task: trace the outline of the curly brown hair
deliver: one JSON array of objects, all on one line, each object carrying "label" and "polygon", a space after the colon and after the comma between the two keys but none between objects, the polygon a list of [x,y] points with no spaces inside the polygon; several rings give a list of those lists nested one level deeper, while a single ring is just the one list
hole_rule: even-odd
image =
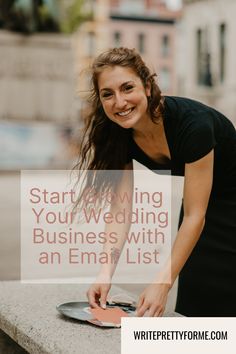
[{"label": "curly brown hair", "polygon": [[93,180],[94,189],[99,190],[103,186],[110,187],[113,181],[106,179],[105,172],[103,178],[95,178],[96,170],[122,170],[127,162],[129,142],[132,137],[132,129],[126,129],[121,127],[109,119],[104,112],[102,104],[100,100],[98,82],[99,75],[105,68],[113,66],[120,66],[130,68],[138,75],[142,82],[144,87],[150,85],[150,97],[148,97],[148,110],[152,121],[158,123],[162,114],[164,106],[164,101],[161,95],[161,92],[155,80],[156,73],[151,74],[150,70],[135,49],[121,47],[119,48],[113,48],[99,55],[94,61],[91,68],[91,91],[88,100],[90,108],[90,112],[86,118],[86,124],[81,144],[79,161],[74,168],[81,170],[86,170],[95,171],[91,174],[86,183],[87,188]]}]

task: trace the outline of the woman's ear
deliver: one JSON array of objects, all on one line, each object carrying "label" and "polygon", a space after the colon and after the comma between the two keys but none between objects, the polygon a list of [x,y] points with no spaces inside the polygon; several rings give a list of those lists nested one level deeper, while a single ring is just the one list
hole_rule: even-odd
[{"label": "woman's ear", "polygon": [[149,81],[148,81],[145,88],[146,96],[149,97],[151,96],[151,85]]}]

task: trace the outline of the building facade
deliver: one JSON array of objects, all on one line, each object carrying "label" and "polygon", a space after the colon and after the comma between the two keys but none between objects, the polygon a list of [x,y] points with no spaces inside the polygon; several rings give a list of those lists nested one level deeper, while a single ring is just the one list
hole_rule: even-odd
[{"label": "building facade", "polygon": [[68,37],[56,34],[47,36],[40,34],[32,36],[24,36],[6,31],[0,31],[0,119],[18,121],[48,121],[62,123],[70,121],[74,113],[72,114],[74,94],[74,73],[72,69],[73,59],[73,54],[71,48],[71,41]]},{"label": "building facade", "polygon": [[93,59],[98,54],[104,50],[113,47],[123,46],[136,49],[142,56],[152,71],[157,73],[159,86],[164,94],[174,94],[176,85],[175,50],[175,23],[180,17],[180,12],[169,10],[162,0],[95,0],[96,9],[93,21],[88,21],[81,26],[77,34],[77,56],[76,60],[78,71],[80,75],[78,90],[82,92],[83,83],[86,87],[86,74],[83,80],[81,74],[83,70]]},{"label": "building facade", "polygon": [[236,8],[236,0],[184,0],[184,11],[182,19],[178,29],[178,46],[179,50],[177,66],[179,69],[177,77],[177,86],[179,94],[197,99],[210,105],[221,111],[231,119],[236,125],[236,103],[235,99],[236,93],[236,50],[234,44],[236,33],[236,24],[235,20]]},{"label": "building facade", "polygon": [[120,8],[120,12],[118,7],[111,8],[109,27],[109,38],[110,46],[123,46],[137,49],[153,72],[157,73],[158,82],[163,93],[166,94],[173,94],[176,86],[175,49],[175,41],[176,37],[175,24],[181,13],[168,10],[162,2],[155,2],[146,2],[146,7],[142,8],[140,5],[140,12],[138,12],[138,8],[136,3],[135,12],[124,12],[124,3]]}]

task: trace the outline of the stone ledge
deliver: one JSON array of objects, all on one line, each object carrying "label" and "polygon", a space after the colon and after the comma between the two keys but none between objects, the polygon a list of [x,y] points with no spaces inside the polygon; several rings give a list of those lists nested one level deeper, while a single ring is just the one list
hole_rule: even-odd
[{"label": "stone ledge", "polygon": [[[20,282],[8,281],[0,282],[0,329],[4,332],[23,348],[30,353],[35,354],[90,354],[111,354],[120,354],[120,329],[110,329],[100,328],[61,316],[56,309],[56,305],[61,303],[73,301],[86,301],[86,290],[89,285],[71,284],[21,284]],[[113,286],[111,292],[113,294],[124,292],[120,288]],[[165,316],[178,316],[178,314],[172,313]]]}]

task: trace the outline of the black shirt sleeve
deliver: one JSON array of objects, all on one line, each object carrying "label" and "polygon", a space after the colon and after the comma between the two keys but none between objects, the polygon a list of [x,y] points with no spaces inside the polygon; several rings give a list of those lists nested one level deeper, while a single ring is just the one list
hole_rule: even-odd
[{"label": "black shirt sleeve", "polygon": [[176,154],[179,160],[185,163],[190,163],[198,160],[208,154],[216,145],[216,140],[214,130],[214,123],[210,112],[202,110],[203,111],[195,111],[186,113],[179,123],[178,126],[176,140],[175,144]]}]

